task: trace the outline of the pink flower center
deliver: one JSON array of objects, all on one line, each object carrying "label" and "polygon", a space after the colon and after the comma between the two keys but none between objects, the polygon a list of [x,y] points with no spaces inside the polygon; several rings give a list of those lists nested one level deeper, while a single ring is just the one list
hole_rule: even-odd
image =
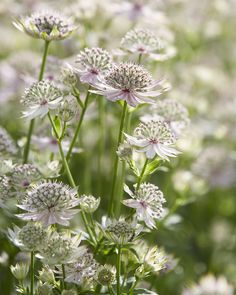
[{"label": "pink flower center", "polygon": [[98,75],[98,71],[96,69],[92,69],[91,68],[90,73],[94,75]]},{"label": "pink flower center", "polygon": [[46,99],[43,99],[40,104],[42,106],[46,105],[48,103]]},{"label": "pink flower center", "polygon": [[129,89],[125,89],[121,91],[125,93],[130,93],[130,90]]},{"label": "pink flower center", "polygon": [[140,201],[140,205],[144,208],[146,209],[147,207],[147,203],[146,205],[145,201]]},{"label": "pink flower center", "polygon": [[156,139],[149,139],[149,142],[152,144],[157,144],[158,142],[158,140]]}]

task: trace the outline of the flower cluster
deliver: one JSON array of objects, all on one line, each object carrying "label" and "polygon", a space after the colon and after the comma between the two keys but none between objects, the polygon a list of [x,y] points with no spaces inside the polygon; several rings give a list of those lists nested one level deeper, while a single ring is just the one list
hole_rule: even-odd
[{"label": "flower cluster", "polygon": [[16,155],[17,153],[17,148],[13,140],[6,130],[2,127],[0,127],[0,157],[7,155]]},{"label": "flower cluster", "polygon": [[0,207],[4,207],[9,198],[12,194],[11,189],[11,183],[10,178],[4,175],[2,176],[0,176]]}]

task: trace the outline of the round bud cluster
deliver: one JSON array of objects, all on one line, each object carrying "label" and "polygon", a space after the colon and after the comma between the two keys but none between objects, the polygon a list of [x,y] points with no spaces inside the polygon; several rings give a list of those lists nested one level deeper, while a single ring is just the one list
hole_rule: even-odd
[{"label": "round bud cluster", "polygon": [[94,196],[90,195],[82,195],[80,201],[80,206],[82,210],[88,213],[92,213],[97,210],[98,207],[100,203],[100,198],[97,198],[97,200]]},{"label": "round bud cluster", "polygon": [[0,156],[9,155],[16,155],[17,153],[17,149],[15,144],[13,140],[7,131],[2,127],[0,127]]},{"label": "round bud cluster", "polygon": [[70,99],[70,97],[66,99],[65,99],[61,105],[59,111],[58,115],[61,119],[62,121],[67,122],[71,121],[77,114],[78,113],[78,109],[76,105],[74,100]]},{"label": "round bud cluster", "polygon": [[77,83],[77,78],[72,68],[73,67],[66,66],[68,67],[63,67],[61,70],[61,80],[66,86],[70,87],[74,87]]},{"label": "round bud cluster", "polygon": [[115,65],[109,72],[105,78],[107,84],[112,87],[120,90],[145,92],[147,88],[151,86],[153,82],[153,80],[151,76],[148,71],[143,68],[142,66],[130,63],[120,63],[119,65]]},{"label": "round bud cluster", "polygon": [[130,144],[126,142],[125,142],[121,144],[120,144],[117,151],[117,155],[118,155],[120,159],[127,159],[132,156],[132,148]]},{"label": "round bud cluster", "polygon": [[162,45],[159,38],[157,38],[155,34],[149,30],[141,29],[135,29],[126,33],[124,37],[121,41],[121,48],[132,52],[137,52],[141,54],[145,54],[162,49]]},{"label": "round bud cluster", "polygon": [[11,182],[9,177],[8,179],[8,177],[4,175],[5,176],[0,176],[0,207],[4,206],[5,204],[5,203],[11,195],[12,194],[11,191]]},{"label": "round bud cluster", "polygon": [[105,231],[107,238],[115,243],[122,244],[132,241],[132,240],[135,235],[135,230],[133,226],[131,224],[124,221],[113,221],[111,224],[106,227]]},{"label": "round bud cluster", "polygon": [[97,271],[97,281],[102,285],[106,286],[112,284],[115,280],[115,269],[112,267],[108,265],[103,265],[99,267]]},{"label": "round bud cluster", "polygon": [[30,164],[21,164],[23,165],[18,165],[14,167],[11,176],[12,184],[15,189],[18,190],[18,189],[23,190],[28,188],[30,184],[41,179],[42,177],[41,173],[40,172],[34,165]]},{"label": "round bud cluster", "polygon": [[19,232],[19,239],[23,244],[25,248],[31,251],[37,249],[42,246],[42,245],[45,241],[47,237],[47,231],[39,224],[29,223],[23,227]]},{"label": "round bud cluster", "polygon": [[152,120],[145,123],[140,123],[138,127],[135,129],[134,134],[140,139],[147,139],[150,143],[171,144],[175,143],[176,139],[171,130],[168,124],[168,123],[161,121],[156,121]]},{"label": "round bud cluster", "polygon": [[50,82],[47,80],[43,80],[39,82],[35,82],[30,88],[26,88],[26,89],[21,101],[26,107],[37,105],[43,106],[48,104],[48,102],[52,102],[57,100],[62,97],[62,92]]},{"label": "round bud cluster", "polygon": [[18,29],[25,32],[31,36],[35,38],[40,38],[46,41],[59,40],[63,39],[69,36],[76,28],[72,23],[70,19],[56,12],[51,12],[47,11],[45,12],[39,12],[35,13],[28,17],[23,18],[13,24],[18,28]]}]

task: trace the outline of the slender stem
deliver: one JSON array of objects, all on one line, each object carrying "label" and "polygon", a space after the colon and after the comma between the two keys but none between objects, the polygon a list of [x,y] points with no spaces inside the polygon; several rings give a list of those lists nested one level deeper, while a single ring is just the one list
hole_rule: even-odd
[{"label": "slender stem", "polygon": [[[76,185],[70,170],[66,157],[65,157],[61,142],[61,141],[59,138],[55,125],[51,116],[49,112],[48,115],[52,127],[57,139],[59,150],[62,162],[63,162],[63,166],[66,172],[67,177],[70,184],[73,188],[76,188]],[[96,244],[96,240],[89,226],[89,224],[86,215],[83,211],[81,211],[81,215],[85,225],[86,229],[87,230],[92,241]]]},{"label": "slender stem", "polygon": [[76,87],[73,87],[73,94],[75,97],[77,101],[81,108],[84,108],[84,105],[80,98],[80,93],[78,92]]},{"label": "slender stem", "polygon": [[[30,122],[29,128],[28,131],[26,144],[24,149],[23,158],[23,162],[24,164],[28,162],[28,158],[30,149],[31,138],[33,133],[35,121],[35,119],[32,119]],[[41,81],[43,77],[45,69],[46,61],[48,52],[48,48],[50,43],[47,41],[45,41],[44,51],[42,61],[39,75],[38,80]]]},{"label": "slender stem", "polygon": [[31,258],[30,273],[30,295],[33,295],[34,293],[34,251],[31,251]]},{"label": "slender stem", "polygon": [[105,128],[105,123],[104,110],[105,112],[104,105],[104,99],[101,95],[99,98],[98,96],[99,119],[99,133],[100,131],[98,146],[98,187],[98,194],[101,195],[102,181],[102,165],[104,148],[105,140],[105,132],[104,134]]},{"label": "slender stem", "polygon": [[61,290],[62,292],[65,288],[65,267],[63,263],[62,265],[62,273],[61,286]]},{"label": "slender stem", "polygon": [[120,295],[121,293],[120,283],[121,267],[121,251],[122,253],[121,245],[119,245],[118,248],[117,258],[116,265],[116,271],[117,287],[117,295]]},{"label": "slender stem", "polygon": [[69,160],[73,149],[77,140],[80,129],[83,121],[84,117],[88,104],[90,94],[89,89],[88,90],[82,110],[78,124],[76,128],[76,130],[72,140],[68,151],[66,157],[67,160]]},{"label": "slender stem", "polygon": [[145,161],[143,168],[140,175],[138,179],[136,190],[138,190],[142,182],[143,177],[145,173],[145,171],[149,160],[148,157]]},{"label": "slender stem", "polygon": [[111,286],[109,284],[108,286],[108,290],[110,295],[114,295],[114,292]]},{"label": "slender stem", "polygon": [[[119,146],[123,136],[123,132],[125,119],[127,110],[127,102],[125,101],[123,106],[123,110],[120,124],[120,128],[119,131],[117,144],[115,154],[115,160],[113,174],[112,184],[112,188],[110,200],[108,211],[108,215],[110,216],[113,214],[114,200],[115,191],[117,179],[118,171],[118,166],[119,160],[118,156],[116,152]],[[118,202],[120,201],[119,199]]]},{"label": "slender stem", "polygon": [[137,278],[136,280],[132,285],[128,293],[128,295],[132,294],[133,290],[134,290],[138,283],[138,282]]},{"label": "slender stem", "polygon": [[142,57],[142,53],[140,53],[138,57],[138,64],[141,64]]}]

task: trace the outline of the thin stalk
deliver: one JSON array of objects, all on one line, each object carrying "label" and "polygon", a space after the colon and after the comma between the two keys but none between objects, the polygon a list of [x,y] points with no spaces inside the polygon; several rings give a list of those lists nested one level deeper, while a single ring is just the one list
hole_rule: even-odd
[{"label": "thin stalk", "polygon": [[[64,169],[65,169],[68,180],[70,184],[73,188],[75,188],[77,187],[74,180],[69,167],[66,157],[65,157],[61,142],[61,141],[57,133],[57,131],[55,125],[51,116],[49,112],[48,115],[52,127],[57,139],[60,155],[63,165]],[[81,211],[81,215],[85,226],[88,233],[92,241],[96,244],[96,240],[89,226],[89,224],[86,215],[83,211]]]},{"label": "thin stalk", "polygon": [[109,284],[108,286],[108,290],[110,295],[114,295],[115,294],[111,286]]},{"label": "thin stalk", "polygon": [[133,290],[134,290],[138,283],[138,282],[137,278],[136,280],[132,285],[128,293],[128,295],[132,294]]},{"label": "thin stalk", "polygon": [[69,160],[73,149],[77,140],[84,117],[88,104],[90,93],[88,88],[88,90],[82,110],[76,130],[72,140],[68,151],[66,157],[67,160]]},{"label": "thin stalk", "polygon": [[61,293],[65,288],[65,267],[63,263],[62,266],[62,272],[61,287]]},{"label": "thin stalk", "polygon": [[85,107],[84,106],[84,105],[80,98],[80,93],[78,92],[76,87],[73,87],[73,94],[75,97],[77,101],[81,108]]},{"label": "thin stalk", "polygon": [[98,100],[99,118],[99,129],[100,135],[99,133],[98,152],[98,194],[101,195],[102,181],[102,166],[104,149],[105,139],[105,132],[104,134],[105,128],[105,115],[104,117],[105,111],[104,99],[101,95],[99,98],[98,96]]},{"label": "thin stalk", "polygon": [[145,171],[149,160],[148,157],[145,161],[143,168],[140,175],[138,179],[136,190],[138,190],[142,182],[143,177],[145,173]]},{"label": "thin stalk", "polygon": [[31,257],[30,272],[30,295],[33,295],[34,293],[34,251],[31,251]]},{"label": "thin stalk", "polygon": [[138,57],[138,64],[141,64],[142,56],[143,56],[141,52]]},{"label": "thin stalk", "polygon": [[118,248],[117,258],[116,265],[116,271],[117,287],[117,295],[120,295],[121,293],[120,279],[121,271],[121,251],[122,253],[121,245],[119,245]]},{"label": "thin stalk", "polygon": [[[108,215],[110,216],[113,214],[114,200],[116,184],[117,183],[118,169],[119,160],[118,156],[116,152],[121,142],[123,136],[123,132],[125,120],[127,109],[127,102],[125,101],[123,106],[123,110],[121,119],[119,131],[117,144],[115,154],[115,160],[113,173],[112,186],[110,201],[108,211]],[[118,198],[117,203],[121,201]]]},{"label": "thin stalk", "polygon": [[[33,133],[35,121],[35,119],[32,119],[30,122],[29,128],[28,131],[26,144],[24,149],[23,158],[23,162],[24,164],[28,162],[29,153],[30,149],[31,138]],[[45,41],[44,51],[42,61],[39,75],[38,80],[39,81],[41,81],[43,77],[45,69],[46,61],[48,52],[49,44],[51,44],[47,41]]]}]

